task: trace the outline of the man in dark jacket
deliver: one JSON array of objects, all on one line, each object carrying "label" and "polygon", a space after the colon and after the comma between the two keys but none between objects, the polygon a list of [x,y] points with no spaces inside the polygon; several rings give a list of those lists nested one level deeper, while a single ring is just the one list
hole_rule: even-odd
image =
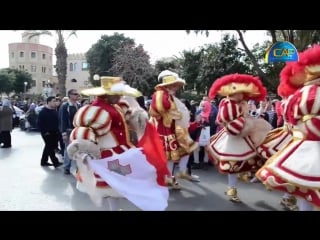
[{"label": "man in dark jacket", "polygon": [[38,118],[38,126],[42,137],[45,143],[41,160],[41,166],[52,166],[52,164],[48,163],[49,156],[52,162],[55,169],[63,164],[58,161],[58,159],[55,155],[55,149],[57,148],[58,142],[59,127],[58,114],[56,110],[56,102],[55,97],[51,96],[47,98],[47,104],[40,112]]}]

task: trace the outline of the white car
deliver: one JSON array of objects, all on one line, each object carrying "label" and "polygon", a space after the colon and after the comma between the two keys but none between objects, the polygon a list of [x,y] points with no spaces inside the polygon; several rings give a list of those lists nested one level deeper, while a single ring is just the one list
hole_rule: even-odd
[{"label": "white car", "polygon": [[21,116],[25,114],[25,112],[21,109],[15,106],[13,106],[16,113],[16,116],[20,118]]}]

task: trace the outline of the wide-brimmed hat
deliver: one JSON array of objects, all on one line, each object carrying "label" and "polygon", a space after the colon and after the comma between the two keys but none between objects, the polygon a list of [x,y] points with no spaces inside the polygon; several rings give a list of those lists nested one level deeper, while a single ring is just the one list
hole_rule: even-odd
[{"label": "wide-brimmed hat", "polygon": [[267,91],[263,85],[260,79],[251,75],[245,74],[230,74],[222,77],[216,80],[212,85],[209,92],[209,98],[211,99],[215,98],[217,94],[221,96],[227,97],[233,95],[237,93],[244,93],[244,99],[248,100],[250,99],[258,101],[262,100],[266,97]]},{"label": "wide-brimmed hat", "polygon": [[160,87],[164,87],[175,84],[183,86],[186,84],[185,80],[181,79],[177,74],[173,72],[168,70],[163,70],[158,76],[158,81],[161,82],[159,81],[163,82],[155,86],[155,89],[157,89]]},{"label": "wide-brimmed hat", "polygon": [[87,89],[81,91],[81,94],[88,96],[94,96],[113,95],[120,95],[127,96],[138,97],[142,95],[142,93],[136,89],[131,87],[125,83],[125,81],[120,77],[119,77],[104,76],[100,78],[101,84],[101,85],[102,86],[93,88]]},{"label": "wide-brimmed hat", "polygon": [[191,100],[190,103],[191,105],[196,104],[198,103],[194,100]]}]

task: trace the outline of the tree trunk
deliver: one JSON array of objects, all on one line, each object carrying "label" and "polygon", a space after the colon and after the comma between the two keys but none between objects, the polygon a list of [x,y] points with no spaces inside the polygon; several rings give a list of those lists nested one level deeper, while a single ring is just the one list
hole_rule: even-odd
[{"label": "tree trunk", "polygon": [[276,31],[277,30],[268,30],[271,35],[272,39],[272,42],[273,44],[277,42]]},{"label": "tree trunk", "polygon": [[288,39],[289,43],[290,41],[293,45],[294,43],[294,30],[288,30],[289,33],[288,34],[289,38]]},{"label": "tree trunk", "polygon": [[58,88],[59,94],[63,95],[61,96],[66,96],[66,86],[65,88],[66,83],[67,63],[67,51],[64,40],[60,29],[58,32],[57,30],[58,38],[58,42],[56,47],[55,50],[57,60],[56,63],[56,69],[58,80]]},{"label": "tree trunk", "polygon": [[242,30],[235,30],[237,31],[239,35],[239,39],[242,44],[244,48],[246,53],[251,60],[254,68],[258,74],[262,79],[266,81],[270,84],[272,84],[266,75],[261,69],[257,61],[254,56],[250,50],[247,46],[244,40],[243,35],[241,31]]},{"label": "tree trunk", "polygon": [[281,30],[281,31],[284,41],[288,41],[288,37],[285,31],[286,30]]}]

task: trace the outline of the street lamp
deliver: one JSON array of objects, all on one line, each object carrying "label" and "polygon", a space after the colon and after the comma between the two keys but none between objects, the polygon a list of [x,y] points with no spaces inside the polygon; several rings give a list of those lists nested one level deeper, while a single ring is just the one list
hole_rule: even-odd
[{"label": "street lamp", "polygon": [[50,79],[48,79],[47,82],[47,92],[46,90],[47,94],[46,93],[47,97],[51,96],[52,94],[52,90],[50,82]]},{"label": "street lamp", "polygon": [[96,73],[93,77],[94,80],[96,81],[100,80],[100,76],[97,74]]},{"label": "street lamp", "polygon": [[24,100],[26,100],[26,89],[28,84],[29,83],[25,81],[24,84]]}]

